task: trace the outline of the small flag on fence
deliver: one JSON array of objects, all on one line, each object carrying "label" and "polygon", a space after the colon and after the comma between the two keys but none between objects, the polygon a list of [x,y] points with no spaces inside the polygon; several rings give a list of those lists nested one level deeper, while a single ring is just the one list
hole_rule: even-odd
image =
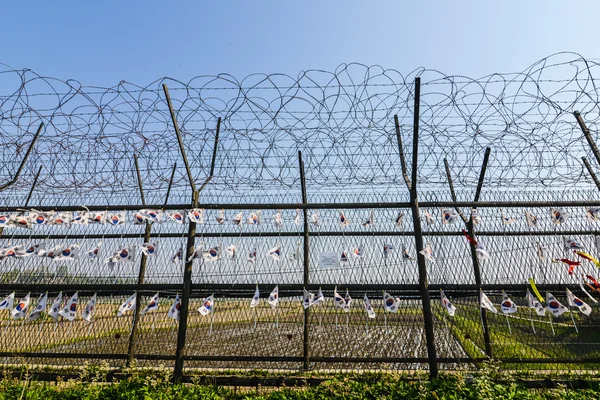
[{"label": "small flag on fence", "polygon": [[145,220],[154,223],[160,222],[162,218],[162,211],[153,209],[144,209],[139,212],[144,219]]},{"label": "small flag on fence", "polygon": [[235,259],[236,257],[236,253],[237,249],[235,244],[232,244],[226,248],[227,253],[230,257],[231,259]]},{"label": "small flag on fence", "polygon": [[504,213],[503,209],[500,209],[501,215],[501,219],[503,224],[505,225],[509,225],[515,222],[516,222],[516,218],[512,217],[507,217]]},{"label": "small flag on fence", "polygon": [[100,250],[102,245],[102,241],[100,241],[94,248],[88,251],[87,252],[86,254],[88,259],[94,259],[98,258]]},{"label": "small flag on fence", "polygon": [[112,262],[133,262],[135,257],[133,251],[128,247],[124,247],[115,253],[111,259]]},{"label": "small flag on fence", "polygon": [[157,292],[151,299],[149,303],[147,304],[145,308],[140,311],[140,315],[144,315],[149,312],[156,310],[159,308],[159,293]]},{"label": "small flag on fence", "polygon": [[312,305],[317,305],[325,301],[325,298],[323,293],[322,292],[321,288],[320,287],[316,295],[313,299],[312,301]]},{"label": "small flag on fence", "polygon": [[248,253],[248,255],[247,260],[252,263],[254,263],[256,261],[257,255],[257,250],[255,249]]},{"label": "small flag on fence", "polygon": [[538,225],[538,220],[536,216],[526,211],[525,214],[528,227],[537,227]]},{"label": "small flag on fence", "polygon": [[441,297],[441,301],[442,305],[450,316],[454,316],[455,314],[456,308],[450,301],[446,296],[443,290],[440,290]]},{"label": "small flag on fence", "polygon": [[14,319],[19,319],[24,318],[27,312],[30,302],[30,293],[28,293],[24,298],[20,299],[16,306],[12,311],[13,320]]},{"label": "small flag on fence", "polygon": [[248,218],[248,224],[253,225],[260,225],[261,221],[261,211],[254,211],[256,212],[251,212]]},{"label": "small flag on fence", "polygon": [[494,305],[493,304],[484,292],[480,289],[480,307],[484,309],[486,309],[494,313],[498,313]]},{"label": "small flag on fence", "polygon": [[219,211],[219,215],[216,217],[215,218],[217,223],[219,224],[223,224],[225,221],[225,211],[226,210],[222,209]]},{"label": "small flag on fence", "polygon": [[134,309],[136,302],[137,293],[133,293],[130,297],[125,300],[119,307],[117,313],[118,317],[122,316],[126,313]]},{"label": "small flag on fence", "polygon": [[205,261],[210,262],[218,261],[220,259],[221,255],[221,245],[219,245],[209,249],[203,253],[203,257]]},{"label": "small flag on fence", "polygon": [[182,225],[184,224],[185,220],[184,211],[172,211],[167,213],[168,217],[173,221]]},{"label": "small flag on fence", "polygon": [[431,213],[427,211],[423,211],[424,216],[425,214],[426,220],[427,225],[432,225],[436,222],[435,221],[433,217],[432,213]]},{"label": "small flag on fence", "polygon": [[278,210],[276,214],[273,216],[274,220],[274,225],[279,228],[279,227],[283,226],[282,211],[280,210]]},{"label": "small flag on fence", "polygon": [[346,308],[346,304],[343,297],[337,292],[337,287],[335,287],[334,290],[334,305],[338,307],[344,309]]},{"label": "small flag on fence", "polygon": [[395,298],[387,292],[383,292],[383,299],[384,309],[389,312],[396,313],[398,310],[399,305],[400,301],[398,298]]},{"label": "small flag on fence", "polygon": [[13,307],[15,292],[12,292],[12,293],[5,297],[0,304],[0,310],[8,309],[12,309]]},{"label": "small flag on fence", "polygon": [[539,316],[544,316],[545,314],[545,309],[536,297],[533,296],[529,290],[528,291],[527,289],[526,294],[528,305],[529,308],[533,308]]},{"label": "small flag on fence", "polygon": [[242,225],[243,217],[243,211],[238,213],[237,213],[231,221],[234,225],[240,226]]},{"label": "small flag on fence", "polygon": [[305,289],[303,289],[303,307],[306,309],[308,309],[312,304],[313,306],[314,294],[309,292]]},{"label": "small flag on fence", "polygon": [[148,256],[154,255],[156,251],[156,243],[152,242],[147,242],[149,243],[144,243],[140,246],[141,248],[142,253]]},{"label": "small flag on fence", "polygon": [[404,213],[400,212],[397,216],[395,220],[395,227],[397,228],[401,228],[403,224],[404,217]]},{"label": "small flag on fence", "polygon": [[278,286],[275,286],[275,287],[270,294],[268,299],[267,302],[272,308],[276,308],[278,304],[279,301]]},{"label": "small flag on fence", "polygon": [[368,227],[373,225],[374,223],[374,212],[375,211],[371,210],[369,216],[369,217],[363,224],[364,227]]},{"label": "small flag on fence", "polygon": [[446,225],[454,223],[454,222],[458,216],[458,214],[455,210],[449,209],[445,209],[442,213],[442,224]]},{"label": "small flag on fence", "polygon": [[59,315],[70,321],[74,321],[76,317],[76,313],[78,298],[78,294],[77,292],[69,299],[64,308],[59,311]]},{"label": "small flag on fence", "polygon": [[40,295],[36,308],[32,311],[27,319],[27,322],[33,321],[38,319],[44,311],[45,312],[46,312],[47,304],[47,293],[43,294],[45,295]]},{"label": "small flag on fence", "polygon": [[594,222],[598,220],[600,220],[600,208],[588,208],[586,214],[586,216],[589,222]]},{"label": "small flag on fence", "polygon": [[82,313],[82,317],[86,322],[91,323],[92,321],[93,316],[95,312],[97,300],[97,294],[95,293],[92,298],[88,301],[84,310]]},{"label": "small flag on fence", "polygon": [[586,303],[581,300],[577,297],[568,289],[566,289],[566,293],[569,306],[573,307],[577,307],[584,315],[589,316],[592,311],[591,307]]},{"label": "small flag on fence", "polygon": [[254,295],[250,303],[250,307],[252,308],[258,306],[260,303],[260,292],[258,286],[257,284]]},{"label": "small flag on fence", "polygon": [[546,300],[548,305],[547,306],[548,311],[557,317],[564,313],[568,311],[567,307],[566,307],[559,302],[550,292],[546,292]]},{"label": "small flag on fence", "polygon": [[294,222],[298,227],[300,224],[300,209],[296,209],[296,214],[294,218]]},{"label": "small flag on fence", "polygon": [[431,246],[428,242],[423,250],[422,248],[422,250],[418,252],[423,255],[427,260],[431,262],[435,262],[433,255]]},{"label": "small flag on fence", "polygon": [[366,294],[364,296],[364,306],[367,313],[368,318],[372,319],[376,318],[376,314]]},{"label": "small flag on fence", "polygon": [[187,214],[189,220],[192,222],[200,224],[204,224],[204,209],[201,209],[195,208],[190,210],[189,210]]},{"label": "small flag on fence", "polygon": [[58,319],[60,315],[59,313],[61,308],[62,300],[62,292],[60,292],[55,299],[51,306],[50,311],[48,315],[54,319],[54,320],[58,320]]},{"label": "small flag on fence", "polygon": [[551,214],[552,222],[555,224],[561,224],[565,222],[569,215],[568,213],[561,209],[551,209],[550,214]]},{"label": "small flag on fence", "polygon": [[501,309],[504,314],[511,314],[516,312],[517,311],[517,307],[516,305],[509,297],[505,292],[506,291],[502,291],[503,300],[501,304]]},{"label": "small flag on fence", "polygon": [[201,315],[207,315],[213,312],[214,310],[214,295],[211,295],[204,299],[203,300],[202,306],[197,310],[199,311]]},{"label": "small flag on fence", "polygon": [[566,239],[565,242],[565,250],[583,250],[584,248],[582,244],[574,239]]},{"label": "small flag on fence", "polygon": [[180,316],[180,309],[181,303],[179,295],[177,294],[173,304],[172,305],[168,312],[167,316],[178,321]]},{"label": "small flag on fence", "polygon": [[278,243],[277,245],[269,250],[267,254],[269,254],[267,255],[273,259],[273,260],[278,261],[280,260],[281,252],[281,247]]},{"label": "small flag on fence", "polygon": [[340,210],[339,215],[339,219],[340,225],[343,229],[344,228],[348,226],[350,222],[348,218],[346,217],[344,212]]},{"label": "small flag on fence", "polygon": [[106,222],[111,225],[115,226],[124,224],[125,222],[126,216],[126,212],[124,211],[120,211],[122,212],[110,213],[108,214],[106,218]]}]

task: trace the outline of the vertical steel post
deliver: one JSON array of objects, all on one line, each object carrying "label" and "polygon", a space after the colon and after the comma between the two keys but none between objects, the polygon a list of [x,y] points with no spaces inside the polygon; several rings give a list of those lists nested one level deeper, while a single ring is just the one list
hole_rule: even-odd
[{"label": "vertical steel post", "polygon": [[582,117],[578,111],[574,111],[574,115],[593,153],[599,166],[600,164],[600,152],[595,143],[588,128],[585,123]]},{"label": "vertical steel post", "polygon": [[[418,251],[424,248],[418,200],[417,181],[418,159],[419,120],[420,116],[420,78],[416,77],[415,82],[413,136],[413,148],[412,173],[410,189],[410,199],[415,238],[415,244]],[[438,368],[434,334],[433,319],[429,294],[427,271],[426,261],[424,255],[418,253],[417,259],[418,263],[419,283],[419,287],[422,303],[422,307],[425,327],[426,341],[430,374],[430,378],[436,378],[438,375]]]},{"label": "vertical steel post", "polygon": [[597,177],[592,168],[589,162],[586,157],[582,157],[582,160],[588,172],[595,184],[598,189],[600,190],[600,182]]},{"label": "vertical steel post", "polygon": [[598,189],[600,190],[600,182],[597,177],[592,168],[589,162],[586,157],[582,157],[582,161],[583,161],[585,166],[588,171],[588,172],[595,184]]},{"label": "vertical steel post", "polygon": [[171,176],[169,185],[167,189],[167,192],[165,197],[164,204],[167,205],[169,199],[172,186],[174,179],[175,174],[177,166],[177,163],[174,163]]},{"label": "vertical steel post", "polygon": [[25,203],[24,207],[27,208],[28,206],[34,190],[37,184],[40,174],[42,170],[42,165],[40,165],[36,174],[34,178],[34,180],[31,187],[26,200]]},{"label": "vertical steel post", "polygon": [[[138,326],[140,314],[139,316],[141,305],[141,293],[138,291],[136,295],[136,300],[133,317],[132,326],[129,338],[128,347],[128,355],[127,366],[130,367],[135,357],[135,346]],[[134,162],[136,170],[139,190],[142,204],[144,206],[146,205],[141,174],[138,161],[138,157],[134,153]],[[147,259],[146,254],[142,253],[137,284],[144,284]],[[150,241],[151,228],[152,224],[146,221],[145,225],[144,244]]]},{"label": "vertical steel post", "polygon": [[[483,329],[486,354],[487,354],[489,358],[493,358],[493,352],[491,338],[486,310],[480,307]],[[478,203],[480,196],[483,184],[491,150],[490,148],[486,148],[478,182],[478,184],[474,198],[475,205]],[[472,259],[476,284],[480,286],[482,282],[480,269],[475,244],[470,242],[471,257]],[[469,221],[467,225],[467,232],[470,237],[474,237],[474,228],[473,219],[469,217]]]},{"label": "vertical steel post", "polygon": [[[304,223],[303,226],[304,239],[303,237],[303,285],[305,286],[309,284],[310,280],[309,268],[310,264],[309,253],[309,233],[308,210],[304,207],[303,212]],[[309,322],[310,308],[304,308],[303,339],[303,369],[308,370],[310,366],[310,359],[309,354],[310,350],[309,341],[310,334],[309,329]],[[301,151],[299,151],[298,154],[301,186],[302,200],[303,205],[307,205],[307,196],[305,174],[304,164]]]},{"label": "vertical steel post", "polygon": [[[486,310],[480,307],[480,312],[482,324],[486,355],[490,358],[493,358],[493,353],[491,339]],[[474,199],[473,207],[475,209],[479,200],[483,184],[491,150],[490,148],[486,148]],[[469,241],[469,245],[473,267],[474,274],[476,285],[481,286],[482,282],[480,268],[475,244]],[[446,173],[452,199],[455,203],[457,200],[454,190],[453,181],[447,159],[444,159],[446,169]],[[465,222],[467,234],[472,238],[474,238],[474,227],[473,220],[471,216],[466,217],[461,213],[464,222]]]},{"label": "vertical steel post", "polygon": [[[189,227],[187,241],[187,246],[185,258],[185,268],[184,272],[178,332],[177,340],[176,357],[173,378],[175,382],[180,382],[183,376],[184,355],[187,327],[188,311],[191,293],[193,260],[190,258],[194,251],[195,242],[196,226],[196,222],[188,221]],[[172,121],[177,137],[192,193],[191,208],[197,208],[198,204],[198,193],[195,188],[195,184],[186,154],[184,145],[170,97],[167,85],[163,83],[163,90],[166,98]]]},{"label": "vertical steel post", "polygon": [[32,151],[35,144],[44,126],[44,123],[41,123],[37,130],[31,143],[13,178],[8,182],[0,186],[0,191],[1,191],[11,186],[16,183],[27,161],[29,156]]},{"label": "vertical steel post", "polygon": [[[174,381],[181,381],[183,374],[184,359],[183,358],[184,354],[187,330],[188,313],[191,293],[192,278],[193,260],[190,258],[194,251],[196,228],[196,223],[189,221],[189,225],[187,241],[187,246],[185,258],[185,266],[181,302],[179,326],[177,340],[176,358],[174,372]],[[197,208],[198,204],[198,192],[194,191],[192,201],[191,208]]]}]

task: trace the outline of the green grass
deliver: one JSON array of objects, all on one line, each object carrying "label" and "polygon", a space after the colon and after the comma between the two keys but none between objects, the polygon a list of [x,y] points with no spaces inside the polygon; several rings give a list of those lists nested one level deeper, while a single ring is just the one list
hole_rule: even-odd
[{"label": "green grass", "polygon": [[[544,371],[559,369],[568,370],[576,370],[597,369],[597,364],[552,364],[552,359],[561,358],[596,358],[600,355],[595,344],[600,343],[600,331],[594,328],[599,324],[597,316],[584,317],[579,313],[572,314],[579,329],[579,334],[575,331],[570,315],[566,313],[557,319],[552,317],[553,334],[547,317],[534,317],[532,323],[527,309],[521,307],[516,316],[524,319],[509,318],[512,330],[509,330],[505,315],[487,313],[494,358],[499,359],[516,358],[524,360],[528,359],[548,359],[548,364],[529,364],[523,363],[504,364],[504,368],[516,370],[534,369]],[[459,312],[453,317],[445,316],[448,328],[461,345],[469,357],[476,358],[485,357],[479,349],[485,349],[479,309],[475,303],[462,304]],[[445,311],[439,306],[434,306],[434,315],[438,320],[438,324],[443,324],[443,320]],[[535,334],[532,328],[532,324],[535,329]]]},{"label": "green grass", "polygon": [[10,378],[7,373],[0,381],[0,400],[9,399],[51,400],[100,399],[185,399],[288,400],[346,399],[350,400],[377,399],[525,399],[597,399],[600,388],[600,381],[590,380],[583,385],[584,389],[568,389],[564,386],[552,389],[529,389],[502,372],[497,364],[486,362],[473,378],[456,374],[449,374],[433,380],[406,379],[402,375],[388,374],[336,375],[314,387],[246,388],[228,388],[199,384],[197,380],[191,384],[171,384],[170,370],[164,369],[150,373],[133,368],[126,371],[128,378],[109,384],[106,379],[108,371],[105,366],[100,365],[84,367],[77,379],[52,383],[34,381],[25,370],[20,379]]}]

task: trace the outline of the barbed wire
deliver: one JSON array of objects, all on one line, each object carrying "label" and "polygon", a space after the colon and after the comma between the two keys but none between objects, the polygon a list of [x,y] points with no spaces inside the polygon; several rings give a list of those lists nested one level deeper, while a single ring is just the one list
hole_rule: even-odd
[{"label": "barbed wire", "polygon": [[559,53],[542,59],[518,73],[493,74],[479,79],[446,75],[439,71],[420,68],[406,74],[377,66],[342,64],[335,71],[307,70],[294,77],[281,74],[252,74],[240,80],[228,74],[198,76],[186,82],[164,77],[144,86],[123,81],[112,87],[85,86],[79,82],[43,76],[28,69],[16,69],[0,64],[0,148],[3,164],[0,180],[12,178],[40,122],[46,126],[12,194],[22,197],[32,182],[38,165],[45,166],[36,188],[49,198],[69,192],[74,195],[100,198],[107,204],[112,199],[137,196],[133,154],[139,155],[145,188],[157,198],[164,197],[174,163],[179,162],[174,181],[174,192],[186,192],[188,183],[161,84],[168,84],[194,177],[199,181],[209,175],[217,118],[222,117],[215,175],[206,196],[213,199],[225,191],[233,196],[270,196],[297,202],[300,187],[297,152],[302,151],[306,167],[307,184],[313,194],[331,195],[347,200],[382,190],[404,191],[393,117],[398,114],[407,159],[411,160],[414,78],[421,77],[420,153],[418,166],[420,190],[433,192],[447,185],[442,160],[448,158],[457,188],[468,191],[475,186],[485,147],[493,148],[485,184],[491,190],[506,188],[550,189],[592,185],[579,160],[590,150],[571,112],[579,109],[595,137],[600,114],[599,101],[595,80],[600,64],[573,53]]}]

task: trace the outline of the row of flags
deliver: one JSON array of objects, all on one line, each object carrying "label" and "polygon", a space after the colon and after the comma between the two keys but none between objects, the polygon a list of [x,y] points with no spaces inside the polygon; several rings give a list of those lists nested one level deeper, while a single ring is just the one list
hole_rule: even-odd
[{"label": "row of flags", "polygon": [[[0,249],[0,260],[13,259],[24,259],[35,255],[42,258],[46,258],[58,261],[71,261],[82,258],[90,260],[99,259],[103,241],[99,241],[92,249],[81,251],[79,244],[66,245],[60,245],[47,249],[45,243],[39,243],[31,245],[24,245],[12,246]],[[205,249],[204,244],[200,244],[186,261],[201,259],[208,262],[219,261],[225,253],[230,259],[237,259],[237,244],[232,244],[224,248],[222,244]],[[111,256],[105,259],[105,263],[134,262],[136,250],[149,257],[156,254],[158,246],[156,242],[142,243],[137,249],[131,246],[124,246],[113,252]],[[349,261],[349,254],[354,258],[361,259],[364,254],[362,246],[356,246],[349,251],[341,251],[339,258],[340,263],[345,263]],[[282,259],[282,246],[278,243],[264,254],[277,262]],[[177,250],[169,260],[173,263],[179,263],[185,260],[185,248]],[[428,244],[420,252],[430,261],[434,262],[432,246]],[[394,245],[387,243],[382,246],[382,253],[385,259],[396,249]],[[246,256],[247,261],[253,263],[257,261],[258,252],[255,247]],[[402,245],[402,260],[415,260],[406,247]],[[300,259],[300,251],[298,247],[289,258],[296,261]],[[481,243],[477,251],[490,257]]]},{"label": "row of flags", "polygon": [[[71,261],[81,258],[89,260],[99,259],[102,246],[102,240],[91,249],[84,251],[80,251],[80,244],[60,245],[47,249],[45,243],[38,243],[31,245],[24,245],[12,246],[0,249],[0,261],[11,259],[23,259],[34,256],[60,261]],[[578,256],[580,259],[562,258],[552,258],[548,256],[550,249],[542,243],[537,243],[537,254],[541,261],[547,260],[568,266],[567,273],[572,276],[576,267],[587,261],[600,268],[600,260],[586,251],[582,243],[572,238],[564,238],[564,250]],[[170,258],[170,262],[177,263],[201,259],[207,262],[213,262],[222,259],[225,253],[232,260],[238,260],[236,244],[232,244],[224,248],[222,244],[206,249],[202,243],[194,249],[190,257],[185,261],[185,251],[183,247],[177,250]],[[103,260],[112,268],[117,263],[135,261],[136,250],[149,257],[155,256],[158,246],[156,242],[146,242],[137,247],[123,246]],[[474,236],[470,236],[463,228],[463,233],[469,243],[473,243],[476,247],[476,253],[479,260],[488,260],[492,258],[483,243]],[[356,259],[362,259],[364,255],[362,246],[357,246],[348,251],[340,251],[338,259],[341,264],[349,262],[349,257]],[[283,260],[282,246],[278,243],[264,254],[273,260],[278,261]],[[429,262],[436,262],[431,244],[427,243],[420,252]],[[387,260],[390,255],[395,250],[395,246],[389,243],[385,243],[382,248],[383,257]],[[251,263],[257,262],[259,255],[258,250],[254,248],[246,254],[246,260]],[[414,260],[416,259],[409,251],[406,246],[402,245],[401,256],[402,261]],[[289,258],[296,261],[300,260],[300,249],[298,245]],[[598,236],[596,238],[596,247],[600,245]]]},{"label": "row of flags", "polygon": [[[31,245],[25,245],[11,246],[0,249],[0,260],[15,259],[23,259],[34,256],[60,261],[71,261],[82,258],[90,260],[99,259],[102,245],[101,240],[92,249],[81,251],[79,244],[65,245],[60,245],[47,249],[45,243],[39,243]],[[110,264],[135,261],[136,250],[149,257],[154,256],[157,252],[158,246],[156,242],[149,242],[140,244],[137,248],[130,246],[123,246],[106,258],[105,262]],[[202,259],[208,262],[219,261],[225,253],[231,260],[237,259],[237,244],[231,244],[223,249],[224,245],[219,245],[205,249],[204,244],[200,244],[194,251],[187,261]],[[571,251],[582,260],[586,260],[600,268],[600,261],[595,257],[584,251],[584,246],[578,241],[574,239],[565,239],[564,251]],[[538,242],[537,254],[541,260],[549,259],[555,263],[563,263],[567,265],[569,275],[573,274],[575,267],[581,265],[581,261],[564,258],[548,258],[549,248]],[[476,245],[476,254],[480,260],[490,260],[491,256],[482,242],[471,236],[464,230],[462,230],[468,241]],[[340,251],[339,256],[339,263],[348,263],[350,255],[356,259],[361,259],[364,254],[362,246],[356,246],[349,251]],[[278,243],[266,252],[266,256],[279,262],[282,258],[282,246]],[[420,252],[429,262],[435,262],[432,246],[428,242]],[[180,263],[184,261],[186,251],[182,248],[176,251],[170,258],[171,263]],[[395,246],[389,243],[385,243],[382,248],[382,256],[386,259],[395,251]],[[401,251],[401,259],[405,261],[416,259],[403,244]],[[255,247],[246,255],[246,260],[252,263],[258,260],[258,252]],[[298,247],[289,258],[296,261],[300,259],[300,251]]]},{"label": "row of flags", "polygon": [[[543,306],[540,301],[527,290],[526,295],[527,304],[529,308],[534,309],[539,316],[544,316],[546,311],[557,317],[570,310],[557,300],[556,297],[549,292],[546,292],[546,307]],[[577,297],[567,288],[565,292],[568,306],[576,308],[585,315],[589,316],[593,309],[586,303]],[[500,308],[503,314],[512,314],[516,312],[518,307],[503,290],[502,292],[503,299]],[[482,290],[480,290],[480,307],[494,313],[498,313],[496,307]],[[444,304],[444,298],[449,305],[445,305],[450,315],[454,315],[455,308],[449,302],[442,291],[443,298],[442,301]],[[452,309],[452,314],[450,311],[450,306]]]},{"label": "row of flags", "polygon": [[[0,249],[0,260],[13,259],[24,259],[34,256],[60,261],[71,261],[82,258],[90,260],[99,259],[101,254],[102,240],[91,249],[82,251],[79,244],[66,245],[60,245],[47,249],[45,243],[39,243],[31,245],[25,245],[11,246]],[[155,256],[158,247],[156,242],[142,243],[138,248],[130,246],[123,246],[104,259],[106,263],[135,262],[136,249],[148,257]],[[215,246],[205,249],[201,243],[194,251],[187,261],[202,259],[209,262],[218,261],[224,254],[222,245]],[[282,256],[280,243],[267,251],[266,255],[279,262]],[[185,260],[185,248],[177,250],[170,259],[172,263],[179,263]],[[225,253],[232,259],[237,259],[237,247],[235,243],[225,247]],[[256,262],[258,254],[258,250],[254,249],[247,254],[248,262]],[[300,252],[296,250],[291,258],[298,261]]]},{"label": "row of flags", "polygon": [[[63,293],[60,292],[48,309],[48,293],[40,295],[36,307],[30,310],[31,302],[30,292],[14,305],[15,295],[14,291],[6,297],[0,304],[0,310],[10,310],[10,314],[13,320],[24,319],[28,322],[37,320],[44,312],[56,321],[61,317],[69,321],[74,321],[77,316],[78,292],[63,302]],[[542,305],[540,301],[527,290],[526,297],[528,308],[533,309],[540,316],[544,316],[546,311],[557,317],[568,311],[568,307],[559,302],[556,297],[549,292],[546,293],[546,308]],[[566,288],[565,292],[568,306],[574,307],[588,317],[593,309],[586,303],[574,295],[570,290]],[[302,304],[305,309],[324,303],[326,299],[320,287],[316,295],[304,289]],[[347,289],[343,297],[338,291],[336,286],[333,292],[333,304],[345,312],[349,312],[353,301]],[[391,313],[396,313],[400,307],[400,300],[384,290],[382,300],[384,310]],[[97,304],[97,294],[94,294],[80,314],[81,318],[86,322],[91,323]],[[122,316],[135,309],[137,293],[133,293],[117,308],[117,316]],[[517,312],[518,307],[503,290],[500,308],[503,314],[513,314]],[[205,316],[214,312],[214,294],[203,299],[200,306],[197,310],[201,315]],[[480,288],[479,296],[480,307],[494,313],[498,313],[497,307]],[[166,316],[175,320],[179,320],[181,303],[181,298],[177,294]],[[145,315],[159,309],[159,293],[156,293],[139,313]],[[440,295],[441,305],[450,316],[454,316],[457,309],[448,298],[442,289]],[[276,285],[265,301],[272,309],[277,308],[279,301],[279,289]],[[369,319],[376,319],[376,313],[366,293],[363,298],[363,306]],[[257,286],[249,305],[252,309],[261,303],[260,291]]]},{"label": "row of flags", "polygon": [[[56,297],[48,310],[48,292],[39,296],[36,307],[30,310],[31,302],[31,295],[29,293],[14,305],[15,293],[13,292],[3,299],[0,303],[0,310],[10,310],[11,317],[16,320],[26,318],[27,322],[36,320],[44,313],[57,321],[62,317],[70,321],[74,321],[77,314],[78,293],[76,293],[67,300],[63,302],[63,296],[62,292]],[[89,323],[95,311],[97,299],[97,295],[95,294],[87,303],[84,309],[81,313],[81,317]]]},{"label": "row of flags", "polygon": [[[550,221],[555,225],[559,225],[565,223],[569,219],[571,215],[563,209],[557,208],[552,208],[549,212]],[[455,209],[445,209],[442,213],[442,224],[452,224],[459,218],[460,214]],[[600,220],[600,208],[590,207],[586,211],[586,218],[588,222],[595,222]],[[532,213],[525,211],[524,214],[526,223],[528,227],[538,227],[540,219]],[[517,217],[507,216],[502,208],[500,210],[500,217],[503,225],[510,225],[517,222]],[[471,209],[471,218],[475,226],[483,223],[483,218],[477,209]],[[428,225],[433,225],[435,221],[432,214],[426,211],[423,211]]]},{"label": "row of flags", "polygon": [[[104,224],[116,226],[125,224],[127,220],[127,211],[90,211],[84,207],[86,211],[65,212],[43,211],[32,209],[23,213],[8,213],[0,214],[0,227],[17,227],[28,228],[41,225],[81,225]],[[141,225],[147,222],[156,223],[167,221],[184,224],[186,219],[193,223],[205,224],[206,209],[195,208],[190,210],[170,211],[165,211],[158,209],[142,209],[132,213],[131,222],[135,225]],[[229,222],[237,226],[242,226],[245,222],[250,225],[260,225],[262,221],[262,211],[251,211],[246,218],[243,211],[236,213]],[[568,212],[558,208],[551,208],[550,213],[550,220],[556,225],[562,224],[571,216]],[[459,217],[459,213],[453,209],[443,209],[441,215],[441,223],[445,225],[454,223]],[[589,222],[594,222],[600,220],[600,208],[589,207],[586,211],[586,217]],[[538,217],[525,210],[525,219],[528,227],[535,227],[539,225]],[[284,223],[282,209],[272,216],[272,223],[277,227],[282,227]],[[375,224],[375,213],[372,209],[365,220],[361,221],[362,226],[369,227]],[[501,222],[505,225],[512,225],[518,218],[508,216],[500,209]],[[340,227],[345,228],[351,224],[344,211],[339,211],[339,220]],[[477,209],[471,209],[471,217],[475,225],[482,223],[482,217]],[[427,225],[435,225],[435,219],[432,212],[422,211]],[[310,223],[318,227],[321,223],[319,211],[311,213]],[[214,220],[219,224],[224,224],[228,221],[222,208]],[[403,227],[404,213],[399,212],[393,222],[397,228]],[[301,210],[297,209],[293,221],[297,226],[301,226]]]},{"label": "row of flags", "polygon": [[[38,299],[36,307],[31,310],[31,294],[29,293],[14,304],[15,296],[14,292],[4,298],[0,304],[0,310],[10,310],[11,317],[15,320],[26,318],[25,322],[35,321],[44,313],[56,321],[61,317],[69,321],[74,321],[77,317],[78,292],[65,300],[62,292],[59,293],[48,309],[48,293],[42,294]],[[94,294],[86,304],[80,315],[82,319],[91,324],[97,304],[97,294]],[[135,308],[137,293],[134,293],[123,302],[117,309],[117,316],[122,316]],[[144,315],[147,313],[158,309],[159,293],[156,293],[145,307],[140,311],[140,315]],[[180,300],[178,294],[168,313],[168,317],[179,320]]]}]

